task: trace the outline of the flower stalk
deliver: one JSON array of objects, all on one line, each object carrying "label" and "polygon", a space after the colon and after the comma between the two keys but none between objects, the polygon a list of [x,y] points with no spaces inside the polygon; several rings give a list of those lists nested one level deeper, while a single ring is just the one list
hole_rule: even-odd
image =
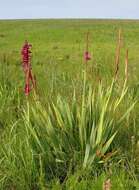
[{"label": "flower stalk", "polygon": [[[28,43],[28,41],[26,40],[23,46],[21,51],[22,59],[22,64],[25,76],[25,83],[24,92],[27,97],[30,93],[33,87],[34,90],[36,90],[36,80],[34,75],[33,74],[31,64],[32,50],[31,52],[32,45]],[[32,87],[31,85],[32,82]]]}]

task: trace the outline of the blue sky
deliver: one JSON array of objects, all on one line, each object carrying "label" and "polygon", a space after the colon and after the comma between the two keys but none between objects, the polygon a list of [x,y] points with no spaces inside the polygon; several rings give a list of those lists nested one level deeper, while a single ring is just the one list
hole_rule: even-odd
[{"label": "blue sky", "polygon": [[138,19],[139,17],[139,0],[0,0],[0,19],[12,19],[16,18],[20,19],[27,18],[119,18]]}]

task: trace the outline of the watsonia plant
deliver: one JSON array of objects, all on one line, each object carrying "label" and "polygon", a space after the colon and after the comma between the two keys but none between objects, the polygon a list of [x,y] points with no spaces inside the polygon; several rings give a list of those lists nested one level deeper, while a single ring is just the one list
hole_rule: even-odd
[{"label": "watsonia plant", "polygon": [[0,184],[1,189],[5,188],[7,183],[13,185],[13,188],[18,189],[29,189],[39,187],[39,189],[45,189],[46,179],[51,179],[55,177],[59,178],[61,182],[66,179],[69,172],[73,173],[77,170],[85,171],[86,170],[93,171],[93,168],[98,166],[106,162],[115,154],[116,150],[112,145],[115,137],[118,132],[119,128],[123,126],[123,122],[129,115],[135,104],[133,101],[126,110],[120,110],[121,105],[124,98],[128,92],[127,91],[126,82],[118,97],[115,97],[115,84],[113,81],[109,88],[104,88],[100,83],[96,89],[86,82],[86,77],[84,76],[83,88],[81,101],[79,101],[74,90],[72,101],[65,100],[59,95],[56,102],[51,101],[46,105],[45,105],[39,101],[33,102],[27,102],[27,108],[24,108],[21,119],[18,120],[18,122],[9,124],[9,130],[6,131],[6,135],[2,140],[0,147],[0,151],[1,155],[0,160],[1,165]]}]

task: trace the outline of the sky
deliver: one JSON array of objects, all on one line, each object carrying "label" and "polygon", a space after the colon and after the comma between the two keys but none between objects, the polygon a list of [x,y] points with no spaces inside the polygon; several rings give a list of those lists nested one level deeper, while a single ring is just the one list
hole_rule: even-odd
[{"label": "sky", "polygon": [[36,18],[119,18],[124,19],[122,18],[133,19],[139,19],[139,0],[0,0],[0,19],[24,19],[31,18],[29,19]]}]

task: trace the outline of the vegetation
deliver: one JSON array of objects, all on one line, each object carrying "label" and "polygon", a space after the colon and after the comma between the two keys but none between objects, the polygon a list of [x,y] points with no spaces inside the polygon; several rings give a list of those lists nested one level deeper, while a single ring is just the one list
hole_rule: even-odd
[{"label": "vegetation", "polygon": [[[108,190],[135,190],[139,189],[139,133],[138,100],[139,96],[138,87],[138,53],[139,49],[138,40],[139,21],[115,20],[25,20],[21,21],[0,21],[0,118],[0,189],[5,190],[44,190],[48,189],[59,190],[63,189],[66,190],[105,190],[105,182],[109,182]],[[29,96],[25,96],[24,91],[24,75],[21,64],[21,48],[26,38],[33,45],[32,52],[33,52],[32,63],[33,70],[36,76],[37,88],[36,92],[32,91]],[[84,63],[83,56],[86,46],[86,34],[89,30],[89,39],[88,46],[91,59]],[[121,28],[120,40],[118,41],[118,29]]]}]

